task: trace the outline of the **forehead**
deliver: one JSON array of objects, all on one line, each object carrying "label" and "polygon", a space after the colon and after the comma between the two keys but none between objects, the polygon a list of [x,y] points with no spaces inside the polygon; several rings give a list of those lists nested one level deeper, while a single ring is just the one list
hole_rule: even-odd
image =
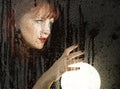
[{"label": "forehead", "polygon": [[[38,18],[44,18],[44,19],[48,18],[52,18],[52,14],[54,14],[54,13],[51,8],[49,4],[43,4],[41,5],[40,5],[34,8],[32,14],[33,12],[33,17],[36,18],[40,19]],[[50,17],[50,15],[51,15],[51,16]],[[53,16],[53,18],[54,18],[54,17]]]}]

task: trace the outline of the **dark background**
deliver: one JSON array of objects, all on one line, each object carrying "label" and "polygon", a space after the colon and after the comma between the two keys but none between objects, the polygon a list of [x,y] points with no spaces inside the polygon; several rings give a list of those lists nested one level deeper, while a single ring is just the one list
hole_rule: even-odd
[{"label": "dark background", "polygon": [[[120,77],[120,61],[119,63],[120,57],[120,5],[120,1],[118,0],[57,0],[59,4],[60,10],[60,16],[59,18],[54,25],[52,31],[53,35],[51,35],[50,46],[43,54],[39,53],[39,51],[31,49],[30,52],[31,53],[29,57],[25,56],[23,57],[25,58],[24,63],[18,59],[20,58],[15,55],[13,55],[16,49],[15,50],[16,45],[21,48],[21,44],[17,41],[18,42],[15,41],[19,39],[18,35],[19,33],[14,27],[14,5],[17,4],[23,1],[15,0],[0,0],[0,89],[26,89],[25,85],[26,86],[31,87],[40,76],[40,75],[48,69],[62,54],[65,48],[69,47],[73,44],[79,44],[79,48],[76,50],[83,50],[86,52],[85,56],[85,60],[96,68],[100,74],[101,78],[101,89],[119,89],[120,81],[119,83]],[[31,59],[28,63],[26,59]],[[24,5],[21,7],[24,8]]]}]

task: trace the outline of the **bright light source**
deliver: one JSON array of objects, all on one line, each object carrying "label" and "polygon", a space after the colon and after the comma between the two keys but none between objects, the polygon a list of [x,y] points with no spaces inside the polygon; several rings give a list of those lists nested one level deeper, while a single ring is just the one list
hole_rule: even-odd
[{"label": "bright light source", "polygon": [[80,70],[74,71],[68,71],[63,74],[61,79],[61,83],[62,89],[100,89],[101,82],[99,74],[95,68],[89,64],[88,63],[80,62],[81,63],[76,63],[76,64],[69,66],[72,67],[70,66],[75,67],[80,67]]}]

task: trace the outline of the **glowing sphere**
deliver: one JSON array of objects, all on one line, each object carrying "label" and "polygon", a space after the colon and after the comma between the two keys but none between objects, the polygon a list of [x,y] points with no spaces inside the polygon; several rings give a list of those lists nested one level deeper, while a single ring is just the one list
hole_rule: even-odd
[{"label": "glowing sphere", "polygon": [[62,89],[100,89],[101,82],[99,74],[95,68],[89,64],[88,63],[80,62],[81,63],[77,63],[73,65],[70,65],[70,67],[80,67],[80,70],[74,71],[68,71],[63,74],[61,80],[61,85]]}]

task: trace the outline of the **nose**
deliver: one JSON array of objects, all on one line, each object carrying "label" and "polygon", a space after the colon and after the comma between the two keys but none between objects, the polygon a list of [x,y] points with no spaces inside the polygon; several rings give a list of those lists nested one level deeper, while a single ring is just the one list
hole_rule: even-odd
[{"label": "nose", "polygon": [[41,32],[45,35],[49,35],[50,33],[50,31],[48,30],[44,30]]},{"label": "nose", "polygon": [[42,33],[46,35],[49,35],[51,31],[51,27],[49,22],[46,22],[44,26],[43,27]]},{"label": "nose", "polygon": [[50,33],[50,29],[45,29],[41,32],[45,35],[49,35]]}]

